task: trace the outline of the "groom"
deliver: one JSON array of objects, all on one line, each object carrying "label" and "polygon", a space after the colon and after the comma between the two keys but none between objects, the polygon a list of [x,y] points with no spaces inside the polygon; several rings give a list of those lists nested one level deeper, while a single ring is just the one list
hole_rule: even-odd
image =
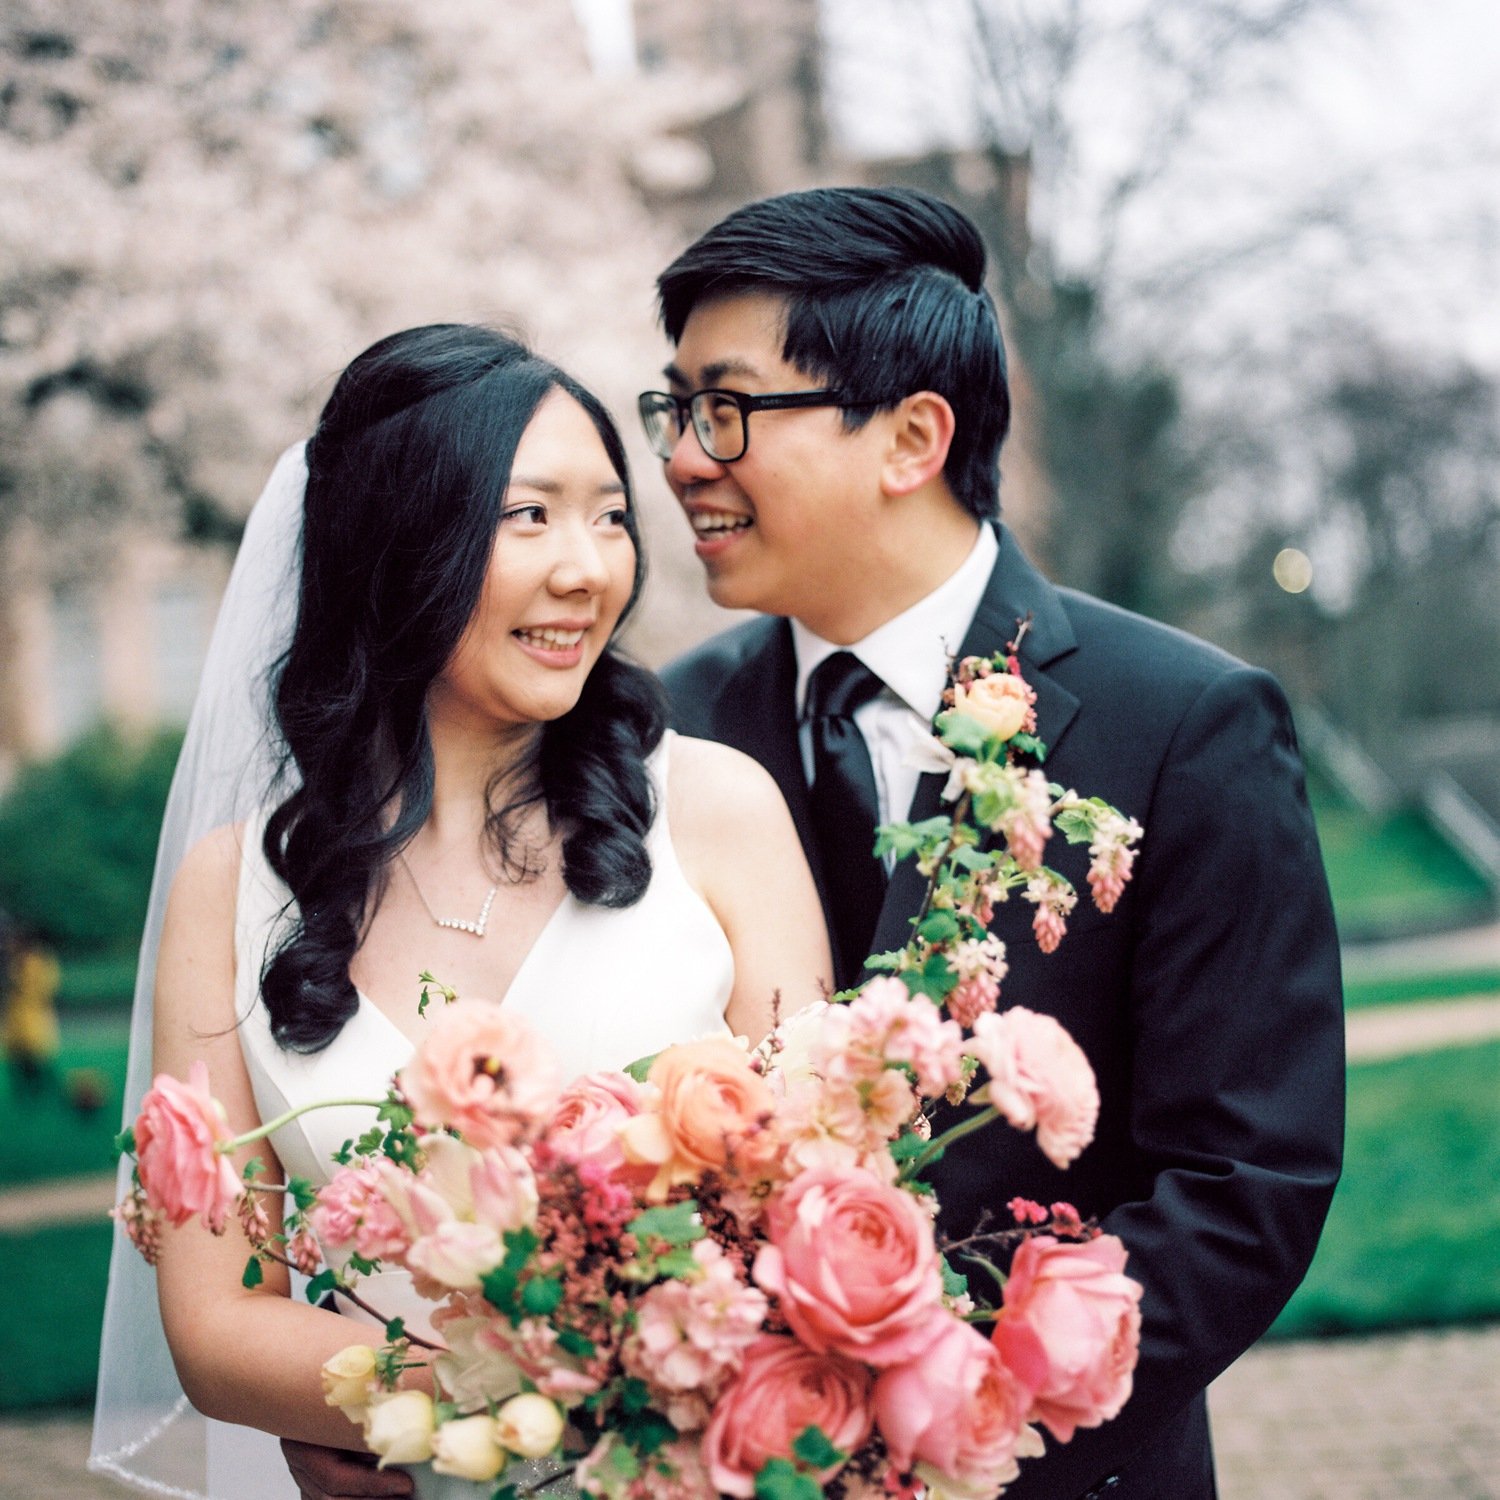
[{"label": "groom", "polygon": [[[1001,904],[994,923],[1011,963],[1000,1001],[1054,1013],[1085,1049],[1097,1073],[1103,1103],[1096,1142],[1067,1173],[1054,1172],[1030,1138],[1001,1128],[974,1134],[950,1151],[937,1172],[945,1233],[958,1239],[1017,1194],[1046,1203],[1065,1198],[1123,1239],[1146,1296],[1134,1394],[1119,1417],[1024,1467],[1010,1498],[1198,1500],[1215,1494],[1204,1388],[1270,1324],[1307,1270],[1340,1168],[1343,1076],[1341,985],[1333,917],[1287,707],[1273,679],[1190,637],[1046,581],[999,522],[997,459],[1010,412],[1003,350],[976,228],[954,208],[915,191],[836,188],[754,202],[710,229],[658,278],[663,325],[675,348],[664,391],[642,396],[642,419],[690,525],[713,599],[762,614],[677,659],[665,672],[679,729],[740,747],[771,770],[789,803],[818,880],[844,984],[856,978],[863,955],[903,945],[921,893],[909,863],[888,873],[869,857],[876,822],[937,813],[940,780],[906,766],[907,744],[938,708],[947,656],[995,653],[1028,622],[1020,651],[1052,780],[1107,799],[1146,828],[1135,879],[1110,917],[1081,902],[1055,955],[1040,953],[1023,902]],[[1083,889],[1087,854],[1053,843],[1047,859]]]}]

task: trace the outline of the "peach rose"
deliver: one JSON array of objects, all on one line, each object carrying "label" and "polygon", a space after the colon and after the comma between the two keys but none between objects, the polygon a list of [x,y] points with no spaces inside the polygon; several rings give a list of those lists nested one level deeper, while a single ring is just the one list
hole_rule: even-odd
[{"label": "peach rose", "polygon": [[775,1145],[763,1127],[775,1108],[775,1097],[764,1079],[753,1068],[746,1052],[729,1038],[712,1038],[667,1048],[654,1060],[647,1079],[657,1092],[657,1100],[642,1113],[626,1121],[619,1136],[627,1161],[655,1169],[647,1196],[653,1201],[662,1201],[673,1186],[698,1181],[705,1172],[723,1169],[732,1160],[753,1166],[767,1161]]},{"label": "peach rose", "polygon": [[423,1126],[452,1128],[475,1148],[510,1145],[535,1133],[554,1108],[561,1088],[561,1077],[553,1055],[529,1027],[499,1005],[484,1001],[468,1000],[443,1008],[417,1054],[398,1076],[399,1088]]},{"label": "peach rose", "polygon": [[191,1064],[187,1083],[159,1073],[143,1100],[134,1128],[138,1170],[148,1206],[179,1227],[196,1214],[216,1234],[221,1234],[243,1186],[228,1158],[217,1148],[232,1138],[223,1107],[210,1095],[207,1065],[200,1059]]},{"label": "peach rose", "polygon": [[1006,1366],[994,1346],[980,1333],[956,1317],[946,1316],[944,1328],[915,1361],[881,1372],[873,1394],[877,1424],[896,1466],[904,1472],[916,1468],[918,1475],[946,1496],[989,1497],[1018,1475],[1018,1458],[1041,1452],[1039,1435],[1025,1426],[1030,1393]]},{"label": "peach rose", "polygon": [[881,1367],[912,1359],[935,1334],[934,1314],[941,1312],[941,1278],[930,1216],[910,1193],[885,1183],[863,1169],[824,1169],[805,1172],[771,1203],[767,1216],[767,1239],[754,1261],[753,1280],[776,1297],[792,1331],[813,1351],[835,1351]]},{"label": "peach rose", "polygon": [[[860,1365],[837,1355],[815,1353],[790,1337],[764,1334],[748,1351],[740,1375],[719,1400],[703,1439],[703,1453],[713,1484],[722,1495],[753,1497],[757,1473],[770,1458],[791,1458],[796,1440],[809,1426],[816,1426],[836,1448],[850,1455],[864,1444],[872,1431],[871,1374]],[[840,1464],[820,1472],[824,1483],[839,1471]]]},{"label": "peach rose", "polygon": [[966,685],[959,684],[954,687],[954,711],[979,722],[988,734],[1004,741],[1025,729],[1035,727],[1033,708],[1035,694],[1022,679],[1010,673],[997,672],[974,680]]},{"label": "peach rose", "polygon": [[1139,1345],[1141,1285],[1125,1275],[1126,1249],[1117,1237],[1105,1234],[1084,1243],[1060,1242],[1048,1234],[1027,1237],[1014,1257],[993,1339],[1005,1363],[1033,1393],[1029,1420],[1041,1420],[1060,1441],[1067,1442],[1078,1427],[1094,1427],[1117,1415],[1130,1394]]},{"label": "peach rose", "polygon": [[984,1090],[989,1101],[1012,1126],[1024,1131],[1035,1127],[1039,1148],[1059,1169],[1068,1166],[1092,1140],[1100,1104],[1095,1076],[1086,1055],[1062,1025],[1053,1018],[1018,1006],[1001,1013],[980,1015],[976,1020],[970,1049],[990,1075]]}]

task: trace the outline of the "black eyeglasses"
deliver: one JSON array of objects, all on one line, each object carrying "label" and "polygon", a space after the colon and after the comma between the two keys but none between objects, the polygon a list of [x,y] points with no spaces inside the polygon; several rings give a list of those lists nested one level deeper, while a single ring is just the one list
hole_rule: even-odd
[{"label": "black eyeglasses", "polygon": [[733,462],[743,457],[749,445],[749,416],[754,411],[827,407],[859,408],[876,406],[880,403],[850,399],[844,392],[832,389],[754,395],[714,388],[697,391],[689,398],[662,391],[647,391],[638,396],[638,409],[650,448],[661,460],[669,459],[689,421],[706,455],[719,463]]}]

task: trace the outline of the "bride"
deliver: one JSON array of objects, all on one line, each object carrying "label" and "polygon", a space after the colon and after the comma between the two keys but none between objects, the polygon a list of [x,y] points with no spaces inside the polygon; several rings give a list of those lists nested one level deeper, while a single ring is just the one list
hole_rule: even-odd
[{"label": "bride", "polygon": [[[769,775],[736,751],[670,734],[654,678],[616,655],[610,643],[637,598],[644,569],[621,443],[604,407],[566,374],[490,329],[441,324],[389,336],[358,357],[340,378],[309,444],[300,551],[293,632],[274,678],[281,776],[243,821],[216,829],[186,852],[167,901],[156,971],[152,1069],[182,1076],[201,1058],[237,1130],[301,1102],[380,1089],[421,1038],[418,971],[429,970],[460,995],[502,999],[549,1042],[567,1074],[620,1066],[670,1043],[724,1028],[755,1041],[771,1027],[776,995],[788,1011],[818,997],[832,968],[813,884],[788,814]],[[285,1275],[242,1288],[250,1244],[235,1224],[217,1238],[195,1223],[166,1232],[156,1276],[161,1320],[182,1390],[199,1413],[304,1443],[358,1449],[359,1431],[322,1398],[320,1364],[356,1338],[379,1344],[381,1331],[295,1297]],[[143,1342],[114,1286],[113,1274],[93,1466],[158,1492],[240,1499],[296,1493],[277,1457],[204,1459],[180,1403],[152,1422],[146,1396],[132,1425],[131,1352]],[[306,1115],[256,1147],[270,1171],[327,1180],[334,1148],[370,1123],[355,1110]],[[414,1317],[418,1305],[394,1272],[366,1291],[384,1314]]]}]

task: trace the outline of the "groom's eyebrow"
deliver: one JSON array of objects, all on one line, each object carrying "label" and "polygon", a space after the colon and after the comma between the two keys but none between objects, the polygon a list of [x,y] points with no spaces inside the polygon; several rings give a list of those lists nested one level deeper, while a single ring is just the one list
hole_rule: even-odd
[{"label": "groom's eyebrow", "polygon": [[[700,389],[714,388],[727,376],[738,376],[752,379],[759,378],[760,373],[752,363],[736,356],[710,363],[703,368]],[[686,388],[691,388],[692,383],[688,376],[674,363],[670,363],[662,372],[670,383]]]}]

